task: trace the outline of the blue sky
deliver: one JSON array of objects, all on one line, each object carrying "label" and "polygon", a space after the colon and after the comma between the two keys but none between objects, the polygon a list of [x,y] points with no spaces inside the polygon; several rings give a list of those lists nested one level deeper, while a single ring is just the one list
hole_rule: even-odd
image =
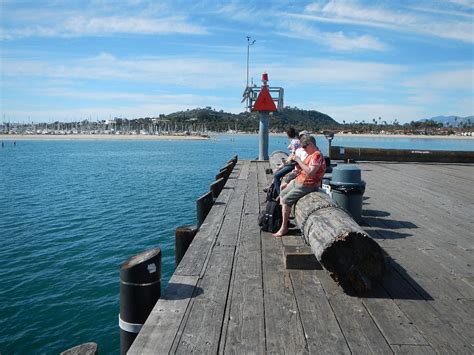
[{"label": "blue sky", "polygon": [[474,115],[474,0],[365,1],[361,0],[285,1],[150,1],[144,0],[114,1],[40,1],[0,0],[0,114],[3,121],[16,122],[91,119],[154,117],[160,114],[207,106],[232,112],[241,112],[246,108],[240,103],[246,83],[247,35],[257,41],[250,48],[250,76],[260,85],[261,72],[268,71],[271,86],[285,87],[285,105],[324,112],[340,122],[367,121],[380,117],[384,120],[404,122],[440,115]]}]

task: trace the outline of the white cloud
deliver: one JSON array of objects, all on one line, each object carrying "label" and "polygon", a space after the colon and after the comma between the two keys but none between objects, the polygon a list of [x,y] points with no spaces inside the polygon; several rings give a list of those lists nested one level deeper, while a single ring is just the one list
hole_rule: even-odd
[{"label": "white cloud", "polygon": [[[92,17],[80,15],[74,15],[60,20],[54,21],[48,24],[31,24],[24,27],[4,28],[0,29],[0,39],[7,40],[29,37],[59,37],[104,36],[120,33],[125,34],[158,35],[179,34],[203,35],[209,33],[204,27],[195,25],[188,23],[186,18],[182,16],[177,16],[157,18],[137,17],[131,16],[129,17],[117,16]],[[58,23],[52,26],[51,23]]]},{"label": "white cloud", "polygon": [[58,63],[53,62],[31,61],[3,60],[3,67],[4,76],[14,77],[19,76],[26,77],[30,76],[41,77],[86,80],[98,81],[103,80],[140,82],[198,88],[214,88],[231,85],[243,85],[242,79],[243,69],[241,64],[213,59],[206,59],[190,57],[145,57],[121,59],[106,53],[103,53],[95,57]]},{"label": "white cloud", "polygon": [[341,84],[345,85],[365,83],[366,84],[376,84],[395,77],[406,70],[405,66],[371,62],[334,60],[307,60],[290,66],[276,65],[270,65],[265,68],[271,73],[272,77],[276,78],[288,85],[295,86],[303,84],[318,84],[337,85]]},{"label": "white cloud", "polygon": [[430,17],[416,13],[403,12],[399,10],[386,9],[380,6],[362,5],[355,1],[345,0],[331,0],[323,4],[321,3],[314,3],[307,6],[304,14],[288,14],[296,18],[324,22],[328,22],[359,25],[363,26],[384,28],[402,32],[411,32],[472,43],[474,42],[474,25],[472,21],[447,18]]},{"label": "white cloud", "polygon": [[419,76],[405,81],[402,84],[408,87],[420,88],[426,90],[465,90],[474,97],[474,68],[467,68],[454,70],[433,72],[428,74]]},{"label": "white cloud", "polygon": [[284,31],[279,33],[279,35],[309,40],[319,44],[325,44],[334,50],[343,51],[370,50],[379,51],[383,51],[387,50],[387,46],[376,38],[369,35],[356,35],[348,36],[341,31],[335,32],[326,32],[320,31],[302,22],[298,22],[290,21]]}]

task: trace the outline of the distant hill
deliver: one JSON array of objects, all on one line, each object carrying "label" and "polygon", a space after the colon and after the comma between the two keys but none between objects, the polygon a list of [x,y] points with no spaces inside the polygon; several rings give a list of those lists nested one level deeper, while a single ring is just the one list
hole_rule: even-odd
[{"label": "distant hill", "polygon": [[454,127],[470,126],[470,125],[474,124],[474,116],[461,117],[459,116],[437,116],[432,118],[422,119],[418,121],[420,122],[433,121],[438,123],[442,123],[445,127],[449,126]]},{"label": "distant hill", "polygon": [[[167,115],[160,115],[160,119],[165,119],[177,125],[186,124],[193,124],[199,126],[205,125],[206,129],[212,131],[220,131],[235,130],[251,132],[258,130],[259,122],[257,113],[244,112],[237,114],[214,110],[210,107],[206,107],[172,113]],[[298,130],[304,130],[317,131],[322,129],[335,128],[340,124],[326,114],[312,110],[304,110],[296,108],[286,107],[280,112],[274,112],[270,117],[270,130],[282,132],[291,126]]]}]

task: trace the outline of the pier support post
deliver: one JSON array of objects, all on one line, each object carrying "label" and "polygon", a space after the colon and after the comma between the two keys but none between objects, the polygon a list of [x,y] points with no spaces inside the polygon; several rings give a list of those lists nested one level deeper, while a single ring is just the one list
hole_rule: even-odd
[{"label": "pier support post", "polygon": [[154,306],[161,295],[161,252],[160,248],[156,248],[141,253],[130,258],[121,265],[120,274],[120,312],[119,316],[120,338],[120,354],[125,355],[129,349]]},{"label": "pier support post", "polygon": [[212,207],[214,202],[213,195],[211,191],[210,191],[205,194],[196,200],[197,223],[197,226],[200,227],[204,221]]},{"label": "pier support post", "polygon": [[199,229],[196,225],[186,225],[185,226],[181,226],[176,229],[175,234],[175,262],[177,267],[184,256],[189,246],[193,240]]},{"label": "pier support post", "polygon": [[269,136],[269,111],[259,111],[259,118],[260,121],[259,126],[259,160],[268,160],[269,158],[268,148]]},{"label": "pier support post", "polygon": [[211,184],[210,185],[210,190],[212,193],[214,199],[217,199],[219,195],[225,184],[225,182],[223,178],[220,178]]}]

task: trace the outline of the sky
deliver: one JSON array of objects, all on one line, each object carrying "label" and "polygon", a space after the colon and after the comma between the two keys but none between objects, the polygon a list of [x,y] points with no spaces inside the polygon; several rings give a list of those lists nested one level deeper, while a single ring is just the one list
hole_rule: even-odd
[{"label": "sky", "polygon": [[[249,74],[254,83],[260,86],[262,72],[268,72],[270,86],[283,87],[285,91],[284,106],[315,110],[328,114],[338,122],[371,121],[375,119],[390,122],[396,119],[400,123],[441,115],[469,116],[474,114],[474,0],[427,0],[367,1],[363,0],[273,1],[181,1],[118,0],[46,1],[0,0],[0,116],[3,122],[42,122],[150,117],[188,109],[207,107],[237,113],[246,110],[241,98],[246,85],[247,51],[249,47]],[[256,43],[248,47],[247,35]]]}]

